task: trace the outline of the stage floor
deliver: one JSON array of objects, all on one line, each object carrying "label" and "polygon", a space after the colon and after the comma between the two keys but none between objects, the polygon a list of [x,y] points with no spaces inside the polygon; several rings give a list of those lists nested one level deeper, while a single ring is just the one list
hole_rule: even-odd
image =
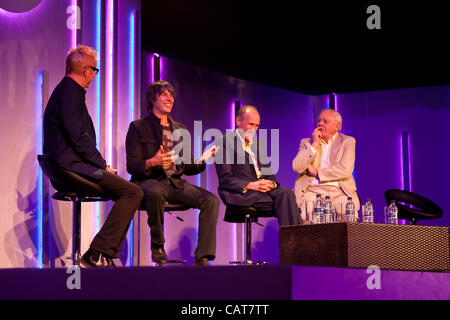
[{"label": "stage floor", "polygon": [[93,300],[241,300],[417,300],[437,300],[450,299],[450,272],[423,272],[388,270],[369,271],[365,269],[288,265],[238,266],[218,266],[204,267],[179,265],[159,267],[126,267],[70,270],[65,268],[43,269],[0,269],[0,299],[5,300]]}]

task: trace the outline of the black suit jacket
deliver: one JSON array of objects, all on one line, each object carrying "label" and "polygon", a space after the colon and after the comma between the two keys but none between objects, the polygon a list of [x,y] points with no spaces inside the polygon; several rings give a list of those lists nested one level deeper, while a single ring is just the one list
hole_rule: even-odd
[{"label": "black suit jacket", "polygon": [[[153,157],[159,150],[162,143],[162,127],[160,123],[160,119],[151,112],[147,117],[131,122],[126,137],[127,170],[132,176],[130,181],[139,182],[148,179],[154,179],[160,181],[168,178],[161,165],[145,170],[145,164],[146,160]],[[205,169],[205,163],[199,164],[194,164],[191,151],[191,163],[185,163],[177,164],[175,173],[169,178],[177,188],[182,188],[187,181],[181,178],[182,174],[190,175],[194,175],[199,173]],[[177,129],[187,129],[184,125],[174,120],[169,115],[169,121],[172,132]],[[174,141],[174,149],[179,143],[183,143],[183,138],[178,141]],[[184,156],[182,150],[179,155],[180,157]]]},{"label": "black suit jacket", "polygon": [[[218,193],[222,200],[227,205],[250,206],[257,202],[271,201],[271,197],[266,193],[250,190],[244,192],[244,188],[251,182],[258,180],[256,172],[253,163],[250,163],[250,157],[248,153],[244,151],[241,140],[238,138],[236,130],[224,135],[221,140],[214,143],[221,148],[215,157],[216,169],[219,181]],[[260,179],[272,180],[279,187],[277,179],[270,169],[264,148],[257,139],[253,139],[251,149],[257,157],[257,161],[260,169],[264,171]],[[243,154],[244,158],[239,161],[238,157],[238,153]]]},{"label": "black suit jacket", "polygon": [[45,109],[43,121],[44,140],[43,153],[50,160],[54,160],[62,167],[92,179],[99,180],[103,177],[104,170],[106,167],[106,162],[96,147],[96,137],[93,124],[85,103],[85,89],[72,79],[68,77],[64,77],[54,90]]}]

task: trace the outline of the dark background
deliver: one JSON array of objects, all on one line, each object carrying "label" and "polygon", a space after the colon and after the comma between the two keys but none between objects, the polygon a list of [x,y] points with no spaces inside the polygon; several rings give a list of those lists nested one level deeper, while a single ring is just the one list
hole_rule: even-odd
[{"label": "dark background", "polygon": [[[142,1],[142,49],[240,78],[307,94],[320,94],[404,88],[449,84],[449,12],[443,3],[395,1],[313,1],[240,1]],[[370,30],[365,26],[370,14],[366,13],[368,5],[377,4],[381,10],[381,30]]]}]

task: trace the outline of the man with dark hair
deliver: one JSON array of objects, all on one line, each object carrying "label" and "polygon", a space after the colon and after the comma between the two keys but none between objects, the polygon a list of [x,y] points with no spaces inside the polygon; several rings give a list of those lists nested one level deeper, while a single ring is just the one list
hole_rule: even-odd
[{"label": "man with dark hair", "polygon": [[104,159],[96,147],[96,139],[93,124],[85,103],[86,90],[98,72],[97,66],[97,53],[90,47],[80,45],[69,52],[66,62],[66,75],[53,91],[45,110],[43,122],[44,140],[44,155],[49,161],[53,161],[63,168],[74,172],[97,184],[104,190],[105,194],[115,201],[103,226],[94,238],[89,249],[82,257],[81,264],[86,267],[115,266],[112,259],[119,257],[119,253],[130,223],[143,197],[143,192],[132,183],[116,175],[116,170],[107,165]]},{"label": "man with dark hair", "polygon": [[[185,143],[181,141],[172,141],[172,133],[176,130],[186,130],[184,125],[174,120],[169,116],[174,103],[174,90],[170,83],[163,81],[156,81],[151,84],[146,92],[151,111],[145,118],[134,121],[130,124],[126,138],[127,170],[132,176],[131,180],[143,189],[145,205],[148,215],[148,223],[150,228],[152,260],[159,264],[167,263],[167,256],[163,246],[165,241],[163,226],[164,210],[166,200],[185,204],[191,207],[200,209],[198,235],[198,243],[195,253],[194,265],[209,265],[209,260],[215,259],[216,241],[216,226],[218,217],[219,201],[215,195],[203,189],[193,185],[180,177],[184,174],[189,175],[200,174],[206,167],[205,161],[215,154],[206,153],[196,162],[191,161],[175,163],[174,149]],[[184,158],[183,151],[179,155]]]}]

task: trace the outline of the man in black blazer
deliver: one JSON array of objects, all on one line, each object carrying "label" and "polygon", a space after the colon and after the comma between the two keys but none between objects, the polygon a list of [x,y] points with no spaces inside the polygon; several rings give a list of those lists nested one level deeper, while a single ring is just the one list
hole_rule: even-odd
[{"label": "man in black blazer", "polygon": [[174,90],[171,84],[165,81],[156,81],[151,84],[147,91],[147,98],[152,111],[149,115],[130,124],[126,139],[127,169],[132,176],[131,180],[142,188],[144,192],[145,205],[148,215],[148,223],[150,228],[152,260],[160,264],[167,263],[167,256],[163,246],[165,241],[163,226],[165,201],[171,201],[186,204],[191,207],[200,209],[198,235],[198,245],[195,251],[194,265],[209,265],[209,260],[215,259],[216,241],[216,227],[220,202],[217,197],[212,193],[191,184],[182,178],[182,174],[191,175],[200,174],[206,167],[205,161],[213,155],[204,155],[195,164],[189,147],[187,161],[182,149],[175,157],[174,152],[178,147],[188,145],[181,139],[172,139],[172,135],[185,129],[184,125],[174,120],[169,116],[174,103]]},{"label": "man in black blazer", "polygon": [[224,135],[216,144],[222,147],[215,156],[216,170],[219,181],[218,191],[222,200],[226,205],[247,206],[252,206],[262,211],[273,210],[278,218],[279,225],[294,225],[299,224],[299,212],[293,191],[288,188],[281,187],[270,167],[265,155],[264,146],[254,138],[260,123],[260,116],[256,108],[252,106],[245,106],[239,110],[236,119],[237,129]]},{"label": "man in black blazer", "polygon": [[76,173],[99,185],[104,191],[106,195],[111,197],[115,202],[104,224],[91,243],[89,250],[82,256],[81,263],[84,267],[114,266],[113,258],[119,258],[119,253],[130,223],[143,197],[143,193],[138,187],[115,174],[116,170],[107,165],[104,159],[96,147],[96,137],[94,127],[85,102],[86,90],[98,72],[97,66],[97,53],[90,47],[80,45],[69,52],[66,61],[66,75],[54,90],[46,107],[43,120],[44,142],[44,154],[48,160],[54,161],[61,167]]}]

